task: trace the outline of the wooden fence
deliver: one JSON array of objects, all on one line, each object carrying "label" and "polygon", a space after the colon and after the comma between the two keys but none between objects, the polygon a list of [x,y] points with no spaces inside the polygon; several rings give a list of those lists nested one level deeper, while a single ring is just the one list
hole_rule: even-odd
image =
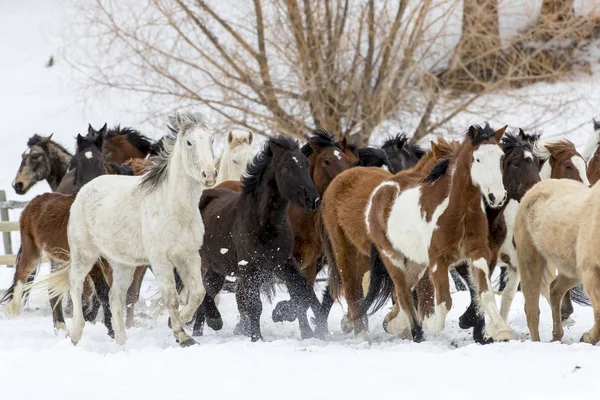
[{"label": "wooden fence", "polygon": [[[19,221],[10,221],[9,214],[9,209],[20,209],[25,207],[29,203],[26,201],[6,201],[6,193],[4,190],[0,190],[0,232],[2,232],[5,254],[0,256],[0,265],[6,265],[13,268],[16,263],[16,254],[13,254],[11,232],[19,231]],[[44,256],[43,262],[47,261]]]}]

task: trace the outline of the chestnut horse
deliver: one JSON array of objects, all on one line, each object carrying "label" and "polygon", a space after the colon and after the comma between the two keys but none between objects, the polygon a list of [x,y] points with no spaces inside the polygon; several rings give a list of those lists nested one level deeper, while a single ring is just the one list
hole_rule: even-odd
[{"label": "chestnut horse", "polygon": [[600,179],[600,124],[594,118],[593,122],[594,132],[590,139],[590,140],[582,154],[582,155],[587,162],[587,174],[590,184],[593,185]]},{"label": "chestnut horse", "polygon": [[[365,323],[356,319],[359,313],[358,304],[361,294],[360,280],[369,268],[369,257],[371,253],[371,241],[365,218],[357,217],[357,212],[366,210],[370,201],[370,195],[377,186],[390,179],[402,176],[409,177],[418,181],[426,177],[437,161],[451,153],[455,149],[441,138],[438,144],[432,143],[432,149],[422,158],[414,168],[401,172],[394,176],[390,172],[375,168],[354,168],[344,172],[334,179],[325,194],[322,210],[324,229],[324,240],[325,250],[329,264],[329,285],[332,298],[336,299],[343,293],[347,301],[349,317],[353,322],[355,333],[365,335]],[[343,327],[343,331],[349,331],[348,327]]]},{"label": "chestnut horse", "polygon": [[[35,197],[24,209],[20,218],[20,224],[21,248],[19,252],[12,285],[0,301],[11,299],[4,309],[10,317],[19,315],[21,311],[21,302],[24,285],[40,261],[42,251],[48,255],[53,265],[64,264],[68,259],[67,225],[71,206],[75,198],[75,194],[67,195],[57,193],[47,193]],[[91,137],[78,135],[76,156],[78,165],[74,183],[80,187],[95,178],[105,173],[102,149],[103,135],[97,134]],[[101,265],[97,264],[90,274],[96,288],[96,292],[104,309],[104,321],[111,336],[113,333],[110,319],[111,313],[108,304],[108,285],[104,276]],[[62,308],[57,297],[50,298],[53,314],[54,326],[56,330],[66,330]],[[87,307],[88,313],[93,314],[86,320],[94,320],[97,309]]]}]

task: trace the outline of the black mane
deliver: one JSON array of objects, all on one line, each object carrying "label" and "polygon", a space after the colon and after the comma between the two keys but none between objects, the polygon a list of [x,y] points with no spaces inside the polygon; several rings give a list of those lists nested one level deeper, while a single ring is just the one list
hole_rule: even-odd
[{"label": "black mane", "polygon": [[248,165],[246,171],[241,180],[242,191],[245,193],[251,192],[257,188],[261,181],[264,172],[272,160],[273,154],[270,146],[271,143],[288,150],[298,150],[298,144],[295,140],[279,135],[274,137],[270,137],[268,141],[264,144],[262,149]]},{"label": "black mane", "polygon": [[445,174],[450,164],[450,160],[448,159],[443,159],[435,165],[430,174],[426,178],[421,181],[424,183],[435,182]]},{"label": "black mane", "polygon": [[[310,140],[320,147],[336,147],[341,149],[339,143],[335,139],[329,132],[321,128],[312,131],[310,135]],[[313,150],[308,142],[302,146],[301,151],[304,156],[308,158],[309,156],[313,154]]]},{"label": "black mane", "polygon": [[358,162],[358,166],[369,167],[379,167],[386,166],[390,170],[389,160],[387,154],[383,149],[379,149],[370,147],[366,147],[364,148],[358,148],[357,152],[359,160]]},{"label": "black mane", "polygon": [[[503,137],[501,141],[501,146],[505,153],[509,152],[516,148],[523,148],[532,152],[533,152],[532,142],[526,139],[524,140],[520,135],[513,133],[506,133]],[[537,136],[536,141],[539,136]]]},{"label": "black mane", "polygon": [[117,125],[111,129],[106,132],[105,138],[108,140],[114,137],[119,136],[126,136],[127,141],[132,145],[138,149],[145,154],[149,154],[152,149],[153,144],[151,140],[146,136],[142,134],[138,131],[130,127],[125,127],[121,128],[120,125]]},{"label": "black mane", "polygon": [[[489,139],[495,134],[495,130],[486,122],[484,126],[477,125],[473,125],[467,132],[466,137],[470,138],[473,146],[476,146],[485,141]],[[473,128],[477,132],[477,136],[474,137],[474,133],[471,128]]]},{"label": "black mane", "polygon": [[404,133],[400,133],[394,136],[389,137],[384,141],[381,147],[383,149],[390,147],[394,147],[398,149],[398,150],[407,154],[413,154],[417,159],[421,159],[426,153],[425,149],[424,149],[419,145],[411,140]]}]

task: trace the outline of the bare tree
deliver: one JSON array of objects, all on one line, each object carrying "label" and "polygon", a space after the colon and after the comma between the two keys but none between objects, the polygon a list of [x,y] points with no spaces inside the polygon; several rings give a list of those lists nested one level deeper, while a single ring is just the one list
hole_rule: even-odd
[{"label": "bare tree", "polygon": [[484,94],[510,85],[509,81],[524,80],[532,54],[506,52],[499,37],[497,0],[464,0],[463,30],[456,46],[447,45],[454,38],[447,34],[454,10],[462,4],[459,0],[424,0],[416,2],[405,0],[255,0],[244,2],[229,0],[94,0],[91,7],[87,3],[78,10],[76,30],[65,48],[67,61],[94,87],[113,88],[144,94],[151,112],[162,112],[177,106],[203,105],[218,115],[225,130],[232,124],[263,134],[278,132],[300,138],[310,129],[321,127],[364,144],[387,121],[411,121],[418,138],[435,131],[473,104]]}]

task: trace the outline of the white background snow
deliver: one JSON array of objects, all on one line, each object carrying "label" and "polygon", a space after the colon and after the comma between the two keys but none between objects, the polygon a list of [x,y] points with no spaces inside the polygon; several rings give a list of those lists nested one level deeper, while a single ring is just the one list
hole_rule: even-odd
[{"label": "white background snow", "polygon": [[[483,346],[473,344],[470,332],[460,330],[457,320],[468,304],[468,293],[456,293],[445,331],[437,336],[427,335],[424,343],[417,344],[392,338],[383,331],[381,323],[385,310],[370,320],[372,345],[342,334],[339,325],[346,304],[336,304],[330,316],[331,341],[300,340],[296,323],[273,323],[270,318],[272,306],[265,301],[262,322],[265,343],[253,343],[232,333],[238,317],[233,294],[222,294],[220,307],[226,323],[220,332],[207,331],[195,348],[179,349],[166,322],[166,315],[153,317],[145,302],[156,299],[156,286],[150,273],[144,284],[136,318],[137,327],[128,331],[129,340],[122,349],[107,336],[101,323],[87,325],[82,342],[75,348],[62,334],[56,336],[53,331],[49,307],[44,295],[34,295],[22,318],[10,321],[0,311],[0,398],[75,399],[187,398],[336,399],[404,398],[413,397],[448,399],[469,398],[577,398],[593,396],[600,387],[600,348],[579,343],[579,338],[593,323],[591,308],[575,307],[576,325],[566,328],[564,344],[548,343],[551,335],[550,311],[545,301],[541,301],[541,330],[543,343],[531,344],[524,318],[522,295],[517,295],[510,318],[516,339],[510,342]],[[134,96],[112,94],[82,99],[67,66],[57,59],[54,68],[43,67],[61,39],[58,34],[70,22],[63,17],[64,3],[54,0],[0,0],[0,188],[7,191],[9,199],[28,199],[49,189],[46,183],[40,183],[25,197],[17,197],[10,187],[28,137],[35,133],[55,133],[54,138],[72,150],[75,134],[86,131],[88,122],[99,128],[104,122],[135,126],[156,139],[161,133],[161,129],[143,121],[142,113],[133,114],[125,110],[144,108]],[[590,75],[556,85],[540,84],[526,89],[533,96],[550,96],[559,88],[567,87],[583,97],[542,128],[549,136],[579,127],[568,135],[581,147],[591,134],[591,118],[598,115],[599,94],[596,79]],[[528,110],[513,110],[508,97],[498,96],[485,101],[507,102],[507,114],[496,122],[519,126]],[[9,286],[14,271],[0,265],[0,291]],[[456,132],[462,132],[467,124],[482,122],[467,116],[456,118]],[[280,290],[276,300],[287,298],[287,294]],[[590,55],[599,54],[596,49],[590,49]],[[579,1],[578,7],[591,3]]]}]

